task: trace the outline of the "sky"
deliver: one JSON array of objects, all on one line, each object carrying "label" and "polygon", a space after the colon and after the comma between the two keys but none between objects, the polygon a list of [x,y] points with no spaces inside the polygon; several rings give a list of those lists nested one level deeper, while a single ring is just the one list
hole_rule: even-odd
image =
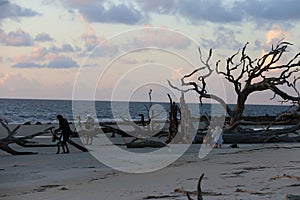
[{"label": "sky", "polygon": [[[247,50],[249,54],[255,58],[260,56],[278,42],[283,39],[294,44],[289,51],[293,56],[300,50],[300,4],[298,0],[145,0],[50,0],[31,1],[27,0],[17,1],[0,0],[0,98],[61,99],[133,100],[148,101],[148,92],[152,89],[152,101],[168,101],[166,93],[170,93],[176,98],[179,94],[168,86],[167,79],[179,87],[180,77],[189,73],[201,65],[197,48],[200,46],[204,59],[209,49],[213,48],[212,66],[219,59],[224,60],[243,47],[245,43],[249,42]],[[234,103],[236,99],[231,86],[215,75],[208,82],[210,91],[216,93],[230,103]],[[266,104],[273,95],[269,92],[256,94],[250,97],[247,103]],[[189,99],[197,101],[197,95],[190,94]]]}]

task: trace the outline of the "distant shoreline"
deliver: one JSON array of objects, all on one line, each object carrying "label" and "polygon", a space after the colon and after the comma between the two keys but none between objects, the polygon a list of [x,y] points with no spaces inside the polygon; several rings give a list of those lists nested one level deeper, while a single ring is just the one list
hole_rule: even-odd
[{"label": "distant shoreline", "polygon": [[[128,102],[133,103],[144,103],[148,104],[149,102],[149,100],[137,100],[133,101],[119,100],[115,101],[105,100],[94,100],[82,99],[78,100],[68,99],[60,99],[52,98],[54,99],[48,98],[50,99],[42,98],[14,98],[4,97],[0,97],[0,100],[20,100],[39,101],[71,101],[94,102],[109,102],[124,103]],[[247,103],[244,105],[257,106],[280,106],[278,107],[284,106],[288,107],[292,106],[290,104],[280,105],[280,103],[276,104],[268,103],[269,104],[261,103]],[[164,101],[154,101],[156,100],[152,101],[153,104],[160,103],[167,103],[168,105],[169,101],[168,100]],[[218,105],[218,103],[203,102],[204,105]],[[198,102],[188,102],[188,101],[185,103],[190,104],[201,104]],[[236,103],[230,103],[227,105],[232,106],[236,105],[234,104]]]}]

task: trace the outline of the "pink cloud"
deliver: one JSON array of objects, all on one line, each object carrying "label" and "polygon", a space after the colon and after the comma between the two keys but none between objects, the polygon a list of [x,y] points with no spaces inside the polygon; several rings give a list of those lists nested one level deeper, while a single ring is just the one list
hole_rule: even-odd
[{"label": "pink cloud", "polygon": [[81,15],[79,15],[78,18],[79,21],[85,26],[86,32],[88,35],[94,35],[95,33],[95,31],[90,25],[85,18]]},{"label": "pink cloud", "polygon": [[[287,41],[290,37],[291,34],[288,32],[284,30],[279,26],[277,25],[273,25],[271,29],[265,34],[266,38],[266,41],[262,49],[262,51],[261,55],[265,55],[268,51],[269,52],[272,45],[277,45],[279,41],[283,40]],[[270,61],[271,58],[268,58],[267,61]],[[278,62],[280,62],[280,63],[284,60],[282,60]]]},{"label": "pink cloud", "polygon": [[18,54],[20,55],[17,55],[10,59],[8,59],[8,61],[15,62],[24,62],[28,61],[29,57],[27,55],[23,54]]},{"label": "pink cloud", "polygon": [[83,24],[85,28],[85,33],[83,33],[81,37],[83,40],[87,49],[90,50],[96,46],[98,44],[106,40],[105,37],[101,36],[100,37],[96,36],[96,32],[95,31],[91,26],[87,20],[81,15],[80,15],[76,18],[80,21],[79,22]]},{"label": "pink cloud", "polygon": [[37,45],[32,48],[31,57],[34,60],[43,60],[46,54],[47,54],[47,50],[45,48],[38,45]]},{"label": "pink cloud", "polygon": [[27,33],[20,29],[15,30],[17,31],[9,32],[8,34],[2,33],[0,38],[2,38],[1,41],[4,44],[8,46],[29,46],[33,45],[33,40],[31,36]]},{"label": "pink cloud", "polygon": [[286,40],[290,37],[290,33],[285,31],[286,30],[281,29],[281,27],[277,25],[273,25],[271,29],[267,32],[265,36],[266,36],[267,42],[266,40],[266,45],[270,46],[271,45],[278,42],[279,41],[283,39]]},{"label": "pink cloud", "polygon": [[58,54],[52,53],[48,53],[50,54],[47,54],[44,56],[45,60],[49,60],[49,61],[57,59],[59,57]]}]

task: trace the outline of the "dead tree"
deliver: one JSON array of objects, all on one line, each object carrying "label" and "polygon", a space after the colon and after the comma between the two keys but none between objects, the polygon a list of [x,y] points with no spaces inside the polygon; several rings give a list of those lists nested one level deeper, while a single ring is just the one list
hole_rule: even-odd
[{"label": "dead tree", "polygon": [[185,101],[184,94],[184,92],[182,92],[180,100],[180,121],[181,133],[183,137],[183,142],[186,143],[191,143],[193,139],[192,137],[191,139],[192,128],[191,121],[191,117],[190,110],[189,112],[188,106]]},{"label": "dead tree", "polygon": [[175,101],[173,101],[169,94],[167,94],[169,98],[170,103],[169,120],[169,133],[167,138],[166,141],[167,144],[171,142],[174,139],[178,132],[178,128],[179,124],[177,116],[179,111],[179,107],[176,105]]},{"label": "dead tree", "polygon": [[5,128],[7,132],[7,136],[1,139],[0,140],[0,149],[10,154],[15,155],[23,155],[34,154],[38,154],[35,152],[20,152],[13,149],[8,145],[13,144],[15,144],[14,143],[20,146],[25,146],[29,143],[33,143],[26,140],[29,139],[30,139],[36,136],[44,134],[46,132],[40,132],[29,136],[23,137],[15,137],[16,134],[18,129],[22,126],[20,125],[16,126],[13,130],[10,129],[5,122],[1,119],[0,120],[1,125]]},{"label": "dead tree", "polygon": [[[206,60],[203,59],[200,48],[198,48],[200,57],[200,61],[203,66],[186,75],[181,78],[181,85],[183,89],[173,85],[169,80],[168,82],[171,87],[180,91],[188,92],[192,90],[199,94],[200,104],[203,98],[213,99],[222,105],[230,117],[230,126],[241,120],[245,108],[245,104],[249,96],[254,93],[262,91],[272,91],[274,95],[271,99],[272,99],[278,96],[285,100],[300,102],[299,88],[297,88],[297,82],[300,78],[299,76],[300,70],[300,52],[290,59],[286,61],[284,57],[287,53],[289,48],[292,44],[281,40],[276,46],[272,46],[270,51],[257,59],[254,59],[249,56],[246,51],[248,43],[246,43],[241,51],[240,50],[231,56],[227,58],[223,67],[221,67],[221,60],[217,61],[215,65],[215,69],[213,69],[210,63],[212,56],[212,48],[209,52]],[[213,71],[227,80],[232,85],[237,96],[237,102],[232,110],[223,99],[215,94],[210,93],[207,89],[207,79],[212,75]],[[289,88],[291,91],[283,90],[284,87]],[[196,77],[198,81],[189,80]]]},{"label": "dead tree", "polygon": [[[37,154],[37,152],[23,152],[17,151],[10,147],[11,144],[16,144],[23,147],[57,147],[57,144],[39,144],[35,142],[29,140],[35,137],[46,134],[49,134],[49,131],[54,128],[52,127],[48,128],[43,131],[35,133],[30,135],[18,137],[15,137],[19,128],[22,126],[20,125],[16,126],[12,131],[8,126],[4,121],[4,120],[0,119],[0,124],[4,127],[7,132],[7,136],[3,138],[0,139],[0,149],[10,154],[15,155],[20,155]],[[76,143],[70,139],[68,139],[68,143],[72,145],[76,148],[84,152],[85,152],[89,151],[84,147]]]}]

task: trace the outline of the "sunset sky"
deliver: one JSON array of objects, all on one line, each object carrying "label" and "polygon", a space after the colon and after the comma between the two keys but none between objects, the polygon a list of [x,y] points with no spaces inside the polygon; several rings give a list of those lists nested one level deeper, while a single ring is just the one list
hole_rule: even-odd
[{"label": "sunset sky", "polygon": [[[145,0],[124,0],[120,1],[110,0],[48,0],[32,1],[26,0],[14,1],[0,0],[0,98],[9,98],[71,99],[73,97],[82,99],[115,100],[147,100],[149,88],[153,89],[153,100],[162,101],[167,100],[166,92],[177,94],[167,84],[167,80],[171,80],[175,84],[179,84],[178,78],[192,71],[194,67],[200,65],[197,47],[202,48],[204,57],[210,48],[214,49],[212,64],[219,59],[224,60],[249,42],[248,53],[254,57],[260,56],[280,40],[284,39],[294,44],[290,50],[293,55],[300,50],[300,4],[298,0]],[[215,78],[210,81],[212,91],[220,92],[230,102],[234,102],[235,99],[230,87],[221,83]],[[270,92],[251,96],[248,103],[264,103],[272,96]]]}]

